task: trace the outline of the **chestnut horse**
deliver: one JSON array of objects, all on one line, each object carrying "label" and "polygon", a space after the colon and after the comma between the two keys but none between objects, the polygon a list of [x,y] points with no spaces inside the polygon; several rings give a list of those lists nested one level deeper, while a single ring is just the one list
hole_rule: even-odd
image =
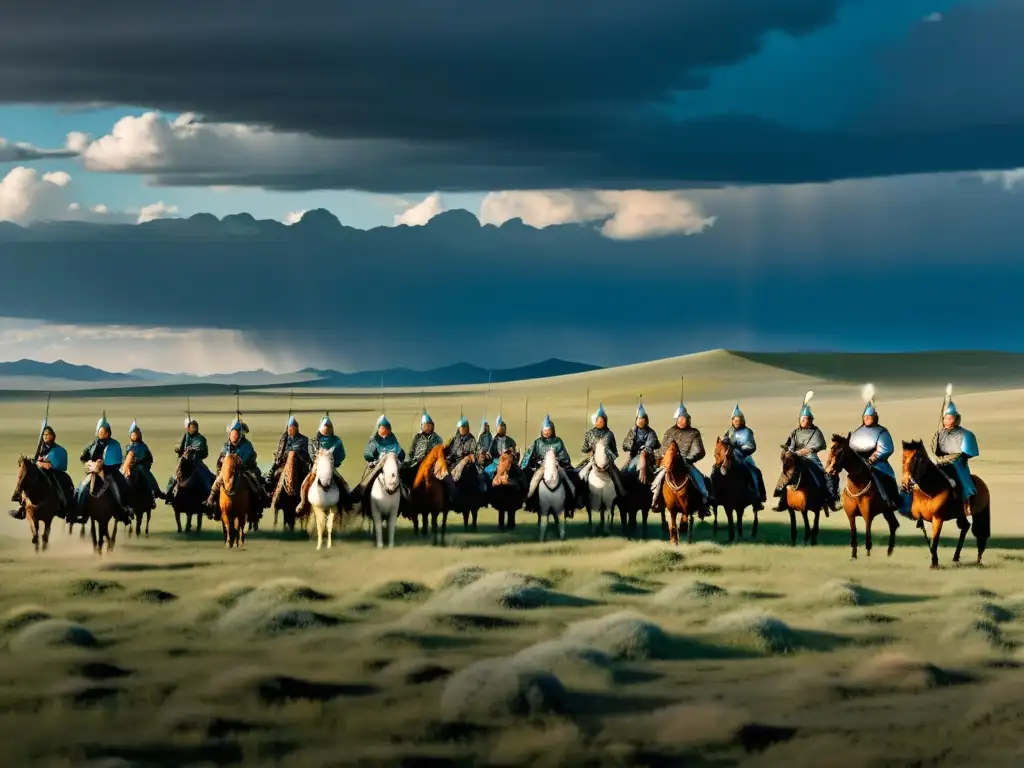
[{"label": "chestnut horse", "polygon": [[686,529],[688,544],[693,542],[694,521],[690,510],[700,506],[692,496],[699,492],[692,483],[688,468],[680,456],[677,444],[670,441],[661,461],[661,467],[666,471],[661,488],[661,495],[668,521],[669,542],[679,545],[679,523]]},{"label": "chestnut horse", "polygon": [[[912,492],[911,515],[918,523],[929,543],[932,569],[938,568],[937,552],[943,523],[950,520],[955,520],[959,529],[959,538],[953,559],[953,563],[959,563],[962,548],[969,528],[976,538],[978,555],[977,564],[982,565],[982,558],[990,533],[990,492],[985,483],[975,475],[970,475],[978,491],[971,501],[971,522],[964,517],[962,500],[956,494],[947,476],[929,458],[922,441],[903,441],[901,492]],[[924,526],[926,522],[931,522],[932,532],[930,538]]]},{"label": "chestnut horse", "polygon": [[844,437],[834,433],[826,465],[826,473],[837,477],[842,470],[847,471],[847,481],[842,492],[842,503],[850,526],[852,558],[857,558],[857,532],[856,521],[859,516],[865,521],[865,550],[870,557],[872,546],[871,526],[875,517],[882,515],[888,524],[890,531],[887,555],[891,556],[895,545],[896,532],[898,525],[894,512],[888,509],[876,487],[868,463],[849,446],[850,434]]},{"label": "chestnut horse", "polygon": [[[801,513],[804,524],[804,544],[809,542],[813,546],[817,545],[820,517],[822,510],[828,517],[828,504],[823,489],[819,487],[802,457],[784,447],[781,458],[782,470],[788,481],[784,490],[786,494],[786,502],[790,518],[791,532],[791,544],[795,545],[797,537],[796,511]],[[808,512],[814,515],[813,527],[809,523]]]},{"label": "chestnut horse", "polygon": [[[85,467],[88,478],[88,486],[85,494],[82,513],[90,520],[93,545],[96,554],[102,555],[104,541],[108,553],[112,552],[116,541],[117,529],[117,502],[111,489],[114,480],[106,478],[102,459],[86,463]],[[122,500],[126,506],[128,500]]]},{"label": "chestnut horse", "polygon": [[[743,538],[742,520],[744,511],[748,506],[753,507],[757,500],[751,495],[749,470],[743,466],[737,466],[733,447],[719,436],[714,449],[714,467],[710,478],[711,492],[714,502],[712,506],[714,514],[713,535],[717,535],[718,529],[717,513],[719,505],[724,509],[728,523],[730,542],[735,541],[738,529],[739,538]],[[756,538],[758,530],[758,511],[753,509],[754,519],[751,531],[751,537]]]},{"label": "chestnut horse", "polygon": [[18,461],[18,469],[15,489],[11,501],[23,501],[25,508],[26,516],[35,550],[40,551],[40,537],[42,540],[42,548],[45,552],[48,547],[52,521],[58,510],[58,497],[55,489],[33,460],[25,456],[21,456]]},{"label": "chestnut horse", "polygon": [[133,471],[135,460],[135,453],[130,451],[126,453],[120,470],[125,479],[125,484],[128,490],[128,497],[125,501],[126,505],[132,510],[134,519],[126,527],[127,534],[131,536],[134,522],[134,532],[136,536],[141,536],[143,519],[145,517],[145,533],[148,537],[152,512],[155,508],[155,502],[151,487],[143,473]]},{"label": "chestnut horse", "polygon": [[648,529],[648,520],[651,508],[651,485],[654,477],[651,469],[654,464],[654,453],[645,447],[637,456],[637,473],[625,473],[622,478],[627,492],[619,504],[619,511],[622,534],[629,538],[636,538],[638,523],[638,515],[642,515],[642,535],[646,540]]},{"label": "chestnut horse", "polygon": [[248,482],[242,474],[242,462],[236,454],[229,454],[224,457],[220,471],[222,485],[219,491],[219,507],[224,534],[226,548],[237,547],[244,549],[247,517],[250,506],[250,490]]},{"label": "chestnut horse", "polygon": [[488,499],[490,506],[498,512],[498,526],[500,532],[516,530],[516,513],[523,506],[525,495],[523,488],[512,475],[513,467],[517,464],[518,454],[514,449],[508,449],[498,457],[498,465],[492,482]]},{"label": "chestnut horse", "polygon": [[443,445],[437,445],[427,454],[418,467],[412,486],[408,502],[408,516],[412,519],[414,526],[414,535],[419,535],[421,516],[422,518],[422,535],[427,537],[429,520],[432,528],[434,544],[438,544],[438,518],[442,517],[441,532],[441,541],[443,541],[446,530],[448,512],[445,508],[445,495],[443,482],[449,473]]},{"label": "chestnut horse", "polygon": [[280,512],[283,518],[283,527],[294,533],[298,517],[297,512],[300,505],[300,481],[306,478],[301,476],[300,457],[296,451],[292,450],[287,455],[272,496],[271,505],[274,512],[273,524],[276,529]]}]

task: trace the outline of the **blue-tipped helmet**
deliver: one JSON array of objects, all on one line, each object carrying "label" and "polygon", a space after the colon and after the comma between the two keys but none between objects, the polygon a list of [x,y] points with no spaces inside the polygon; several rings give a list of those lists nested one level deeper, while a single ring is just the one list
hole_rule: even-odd
[{"label": "blue-tipped helmet", "polygon": [[499,413],[496,418],[495,425],[496,427],[501,426],[506,426],[501,414]]},{"label": "blue-tipped helmet", "polygon": [[874,406],[873,401],[868,401],[862,413],[862,417],[867,416],[875,416],[877,419],[877,412]]},{"label": "blue-tipped helmet", "polygon": [[238,431],[241,436],[246,430],[244,423],[240,419],[236,419],[228,428],[228,432],[234,431]]},{"label": "blue-tipped helmet", "polygon": [[463,415],[459,419],[456,425],[457,429],[464,427],[468,427],[469,425],[468,419]]},{"label": "blue-tipped helmet", "polygon": [[427,424],[432,424],[434,423],[428,412],[424,408],[420,421],[420,425],[421,427]]},{"label": "blue-tipped helmet", "polygon": [[543,422],[541,427],[542,431],[545,429],[554,429],[554,425],[551,420],[549,415],[545,415],[545,418]]},{"label": "blue-tipped helmet", "polygon": [[376,427],[379,429],[381,426],[385,426],[391,429],[391,423],[384,414],[381,414],[376,423]]},{"label": "blue-tipped helmet", "polygon": [[486,419],[482,419],[481,422],[481,429],[482,431],[485,427],[489,427],[489,423]]},{"label": "blue-tipped helmet", "polygon": [[639,420],[641,418],[647,418],[647,413],[643,405],[642,400],[638,405],[636,412],[636,420]]},{"label": "blue-tipped helmet", "polygon": [[679,405],[674,414],[674,420],[684,416],[689,418],[690,416],[683,402],[680,402]]},{"label": "blue-tipped helmet", "polygon": [[98,421],[96,425],[96,431],[97,436],[100,429],[105,428],[109,431],[111,428],[110,424],[107,420],[105,413],[104,410],[101,417]]},{"label": "blue-tipped helmet", "polygon": [[957,409],[953,401],[949,400],[943,412],[943,415],[951,415],[956,417],[961,416]]},{"label": "blue-tipped helmet", "polygon": [[297,420],[293,414],[288,420],[286,427],[299,427]]},{"label": "blue-tipped helmet", "polygon": [[801,409],[799,415],[801,417],[805,417],[812,420],[814,419],[814,415],[809,405],[810,404],[804,404]]},{"label": "blue-tipped helmet", "polygon": [[736,404],[732,413],[732,418],[738,418],[746,420],[744,415],[738,404]]},{"label": "blue-tipped helmet", "polygon": [[129,428],[129,434],[128,436],[130,440],[132,434],[138,429],[137,421],[134,418]]},{"label": "blue-tipped helmet", "polygon": [[596,425],[597,418],[604,418],[607,426],[607,415],[603,407],[603,403],[600,403],[598,408],[595,412],[592,417],[592,424]]},{"label": "blue-tipped helmet", "polygon": [[328,411],[321,420],[318,429],[322,429],[323,427],[328,426],[333,427],[333,424]]}]

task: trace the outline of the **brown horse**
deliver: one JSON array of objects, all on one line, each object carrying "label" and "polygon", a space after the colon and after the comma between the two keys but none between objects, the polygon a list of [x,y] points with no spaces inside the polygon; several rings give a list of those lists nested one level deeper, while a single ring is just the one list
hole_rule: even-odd
[{"label": "brown horse", "polygon": [[125,479],[125,484],[128,490],[128,498],[124,500],[127,506],[132,510],[134,519],[127,524],[126,529],[128,536],[132,534],[133,522],[135,529],[135,535],[141,535],[143,519],[145,516],[145,533],[148,537],[152,511],[155,507],[155,500],[147,478],[140,472],[134,472],[135,454],[132,450],[126,453],[120,470]]},{"label": "brown horse", "polygon": [[744,510],[749,506],[753,508],[754,519],[751,531],[751,537],[756,538],[758,530],[758,512],[754,506],[757,500],[751,493],[749,473],[746,467],[737,466],[732,445],[718,437],[714,451],[714,468],[710,478],[711,494],[714,500],[713,509],[714,515],[713,534],[717,536],[718,528],[717,514],[719,505],[724,509],[728,523],[730,542],[735,541],[738,527],[739,538],[743,539],[743,528],[742,523]]},{"label": "brown horse", "polygon": [[24,502],[27,520],[32,538],[32,543],[38,553],[40,549],[40,537],[42,541],[42,550],[48,549],[48,545],[52,521],[58,510],[58,497],[55,488],[31,458],[21,456],[18,461],[18,469],[15,490],[11,500]]},{"label": "brown horse", "polygon": [[242,473],[242,463],[236,454],[229,454],[224,457],[220,472],[222,483],[219,493],[219,507],[224,534],[226,548],[238,547],[244,549],[247,518],[250,506],[250,487]]},{"label": "brown horse", "polygon": [[[301,458],[297,452],[293,450],[289,452],[278,478],[271,502],[274,513],[273,526],[277,527],[279,512],[283,515],[283,527],[294,533],[297,520],[297,513],[300,503],[300,481],[305,480],[306,476],[302,476]],[[308,516],[308,506],[306,512]]]},{"label": "brown horse", "polygon": [[413,482],[408,502],[409,515],[414,525],[414,535],[419,535],[420,527],[419,523],[422,516],[422,536],[427,536],[429,518],[434,544],[438,544],[438,518],[441,517],[441,531],[440,538],[443,542],[446,531],[448,512],[445,508],[445,495],[443,482],[449,473],[444,446],[440,445],[434,447],[420,463]]},{"label": "brown horse", "polygon": [[666,471],[661,488],[661,495],[668,521],[669,542],[679,545],[679,529],[680,521],[687,533],[687,541],[692,544],[694,523],[691,510],[700,507],[699,502],[692,497],[699,492],[691,481],[690,475],[685,463],[680,456],[677,443],[670,442],[661,461],[661,467]]},{"label": "brown horse", "polygon": [[[803,458],[784,447],[781,458],[783,473],[788,480],[785,490],[786,496],[786,503],[790,518],[791,530],[791,544],[795,545],[797,537],[796,511],[801,513],[804,524],[804,544],[809,542],[813,546],[817,545],[820,516],[823,510],[828,517],[828,504],[823,490],[815,481],[810,469],[805,467]],[[808,512],[814,515],[813,528],[809,523]]]},{"label": "brown horse", "polygon": [[[982,565],[982,558],[990,533],[990,492],[985,483],[975,475],[970,475],[976,486],[977,494],[972,498],[970,523],[964,515],[963,503],[956,494],[948,478],[929,458],[922,441],[903,441],[901,492],[912,492],[911,515],[918,523],[929,543],[932,569],[938,568],[937,552],[943,523],[955,519],[960,532],[953,562],[958,563],[969,528],[976,538],[978,555],[977,564]],[[926,522],[931,522],[932,532],[930,538],[924,526]]]},{"label": "brown horse", "polygon": [[513,449],[508,449],[498,457],[498,465],[488,495],[488,502],[498,513],[498,526],[500,532],[515,530],[516,526],[516,513],[523,505],[525,498],[525,493],[520,483],[512,476],[513,470],[519,460],[518,452]]},{"label": "brown horse", "polygon": [[826,467],[826,473],[837,477],[842,470],[847,471],[847,482],[842,493],[842,503],[850,526],[852,558],[857,558],[857,532],[856,521],[859,516],[865,521],[865,550],[870,557],[872,546],[871,526],[875,517],[882,515],[888,524],[890,531],[887,555],[891,556],[894,549],[898,523],[893,512],[888,509],[877,489],[868,463],[849,446],[850,434],[844,437],[837,434],[833,434]]},{"label": "brown horse", "polygon": [[85,463],[88,480],[88,486],[84,496],[83,513],[90,521],[93,544],[96,554],[102,555],[104,541],[108,553],[112,552],[116,542],[118,513],[116,500],[112,488],[114,480],[106,477],[102,460]]},{"label": "brown horse", "polygon": [[651,487],[653,476],[651,469],[654,463],[654,453],[645,447],[637,456],[637,471],[633,473],[623,473],[623,479],[627,492],[619,504],[620,523],[623,535],[629,538],[636,538],[639,514],[642,521],[642,536],[646,540],[648,529],[648,520],[652,504]]},{"label": "brown horse", "polygon": [[[201,533],[202,521],[207,512],[203,505],[206,494],[200,487],[199,462],[196,458],[194,449],[189,448],[180,456],[174,472],[172,489],[168,496],[175,518],[178,533],[190,533],[192,529],[192,517],[196,518],[196,535]],[[181,514],[186,514],[186,525],[183,531],[181,520]]]}]

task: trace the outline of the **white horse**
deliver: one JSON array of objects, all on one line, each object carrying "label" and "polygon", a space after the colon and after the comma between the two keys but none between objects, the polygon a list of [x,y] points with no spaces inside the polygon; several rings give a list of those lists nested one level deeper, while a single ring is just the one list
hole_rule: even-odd
[{"label": "white horse", "polygon": [[604,443],[598,442],[594,448],[594,453],[587,479],[589,491],[589,499],[587,505],[588,516],[590,528],[593,529],[593,512],[600,511],[600,522],[598,530],[599,535],[604,533],[607,513],[609,529],[613,518],[613,509],[616,497],[616,489],[611,473],[611,468],[613,460]]},{"label": "white horse", "polygon": [[564,478],[553,449],[549,449],[545,455],[542,475],[537,489],[538,495],[539,535],[540,541],[544,543],[548,522],[548,516],[554,517],[558,525],[559,535],[559,540],[564,540],[566,531],[565,524],[565,509],[568,497]]},{"label": "white horse", "polygon": [[321,550],[325,529],[327,533],[327,547],[331,549],[333,524],[338,512],[338,506],[341,494],[334,477],[334,461],[333,452],[321,448],[318,452],[314,469],[315,480],[308,489],[307,498],[315,518],[317,529],[317,550]]},{"label": "white horse", "polygon": [[381,459],[383,465],[373,483],[370,494],[371,513],[378,548],[384,548],[382,525],[384,520],[387,519],[388,535],[388,548],[394,548],[395,533],[402,496],[400,492],[399,471],[399,463],[396,453],[388,452]]}]

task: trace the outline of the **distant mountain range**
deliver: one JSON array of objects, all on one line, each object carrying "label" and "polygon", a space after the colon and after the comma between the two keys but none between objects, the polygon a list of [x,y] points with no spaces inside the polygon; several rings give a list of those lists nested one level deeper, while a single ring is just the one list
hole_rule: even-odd
[{"label": "distant mountain range", "polygon": [[74,365],[61,360],[49,363],[25,359],[12,362],[0,362],[0,378],[55,379],[69,382],[153,385],[182,384],[213,384],[247,386],[288,385],[298,387],[379,388],[383,380],[385,387],[427,387],[484,384],[490,380],[495,383],[552,377],[598,370],[598,366],[553,358],[526,366],[489,371],[482,367],[461,363],[423,371],[401,368],[346,373],[331,369],[306,368],[296,372],[277,374],[262,369],[204,376],[160,372],[147,369],[134,369],[127,373],[108,372],[91,366]]}]

